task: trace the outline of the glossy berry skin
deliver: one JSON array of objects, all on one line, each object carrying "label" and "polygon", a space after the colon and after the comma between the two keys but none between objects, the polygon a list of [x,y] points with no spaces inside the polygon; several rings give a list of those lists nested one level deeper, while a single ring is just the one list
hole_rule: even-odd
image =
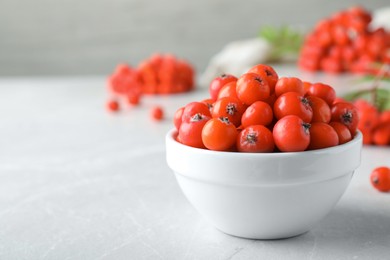
[{"label": "glossy berry skin", "polygon": [[250,105],[257,101],[264,101],[268,99],[270,95],[270,88],[266,79],[258,74],[252,73],[247,73],[239,77],[236,88],[237,96],[243,103],[249,106]]},{"label": "glossy berry skin", "polygon": [[241,121],[242,126],[244,127],[248,127],[252,125],[262,125],[266,126],[271,124],[273,119],[273,111],[271,107],[268,103],[261,101],[256,101],[246,109],[242,116]]},{"label": "glossy berry skin", "polygon": [[313,116],[311,122],[320,122],[329,123],[331,119],[331,111],[329,105],[322,99],[318,97],[312,96],[306,96],[307,100],[308,100],[313,112]]},{"label": "glossy berry skin", "polygon": [[210,98],[211,99],[205,99],[201,101],[203,103],[207,105],[210,111],[211,114],[214,103],[214,100]]},{"label": "glossy berry skin", "polygon": [[313,112],[308,100],[298,93],[294,92],[288,92],[283,94],[277,98],[274,104],[274,114],[277,119],[281,119],[288,115],[295,115],[299,117],[307,123],[311,122],[313,116]]},{"label": "glossy berry skin", "polygon": [[224,85],[220,90],[218,94],[217,100],[225,97],[229,97],[238,99],[238,97],[236,91],[236,81],[232,81]]},{"label": "glossy berry skin", "polygon": [[217,151],[227,151],[235,145],[237,136],[238,134],[235,126],[226,118],[212,118],[205,124],[202,130],[202,141],[206,148]]},{"label": "glossy berry skin", "polygon": [[114,100],[111,100],[107,102],[106,106],[108,110],[112,112],[116,112],[119,111],[120,107],[118,101]]},{"label": "glossy berry skin", "polygon": [[182,121],[185,121],[190,119],[190,118],[196,114],[200,114],[204,115],[208,117],[211,117],[211,115],[210,111],[208,107],[205,103],[199,102],[189,102],[184,108],[182,116]]},{"label": "glossy berry skin", "polygon": [[238,80],[237,79],[235,76],[228,74],[222,74],[222,75],[213,79],[210,84],[209,89],[210,96],[212,100],[216,101],[220,90],[224,85],[230,82],[234,82]]},{"label": "glossy berry skin", "polygon": [[262,64],[259,64],[249,69],[248,73],[254,73],[259,75],[266,80],[270,88],[270,92],[271,94],[274,93],[275,86],[277,81],[278,81],[278,75],[275,70],[271,66]]},{"label": "glossy berry skin", "polygon": [[275,93],[276,97],[278,97],[283,94],[289,92],[296,92],[300,94],[300,95],[304,95],[305,92],[303,82],[299,78],[293,77],[283,77],[279,78],[275,86]]},{"label": "glossy berry skin", "polygon": [[239,125],[240,127],[242,114],[244,113],[245,109],[244,105],[237,99],[229,97],[225,97],[225,98],[218,99],[214,104],[213,108],[211,113],[213,118],[226,117],[228,118],[230,122],[234,124],[237,128]]},{"label": "glossy berry skin", "polygon": [[331,108],[331,121],[334,121],[339,122],[347,126],[350,131],[352,136],[354,136],[356,132],[359,120],[358,112],[356,108],[352,103],[346,102],[341,102],[334,104]]},{"label": "glossy berry skin", "polygon": [[187,120],[183,122],[182,123],[179,130],[178,138],[180,142],[186,145],[197,148],[205,148],[205,147],[202,141],[202,130],[204,126],[210,118],[210,117],[200,114],[196,114],[189,119],[191,120]]},{"label": "glossy berry skin", "polygon": [[164,117],[164,111],[162,107],[158,106],[153,106],[155,107],[152,107],[150,111],[150,115],[153,120],[159,121],[163,119]]},{"label": "glossy berry skin", "polygon": [[352,136],[348,128],[343,124],[339,122],[330,122],[329,124],[336,132],[338,136],[340,145],[349,142],[351,139],[352,141]]},{"label": "glossy berry skin", "polygon": [[339,144],[339,140],[337,132],[335,131],[333,127],[326,123],[320,122],[316,122],[318,123],[312,123],[310,127],[310,143],[308,149],[311,150],[326,148],[338,145]]},{"label": "glossy berry skin", "polygon": [[333,103],[332,105],[337,104],[335,103],[345,102],[349,102],[344,99],[340,97],[336,97],[336,98]]},{"label": "glossy berry skin", "polygon": [[318,97],[322,99],[330,106],[332,106],[334,101],[336,98],[336,93],[334,89],[330,86],[326,84],[320,83],[315,83],[308,87],[306,94],[308,96],[314,96]]},{"label": "glossy berry skin", "polygon": [[266,152],[272,152],[274,149],[274,142],[272,133],[269,129],[262,125],[253,125],[248,127],[247,127],[238,134],[237,143],[236,145],[239,152],[259,152],[257,153]]},{"label": "glossy berry skin", "polygon": [[180,126],[182,122],[182,117],[184,109],[184,107],[180,107],[182,108],[177,109],[174,115],[174,117],[173,122],[176,129],[179,130],[180,128]]},{"label": "glossy berry skin", "polygon": [[295,115],[288,115],[279,120],[275,125],[273,129],[273,135],[275,144],[278,149],[283,152],[298,152],[306,150],[308,148],[310,141],[310,133],[309,131],[310,125],[306,123],[299,117]]},{"label": "glossy berry skin", "polygon": [[264,101],[264,102],[268,103],[271,107],[272,109],[277,98],[275,94],[276,93],[274,93],[270,95],[269,98]]},{"label": "glossy berry skin", "polygon": [[303,82],[304,94],[305,96],[307,94],[308,90],[312,84],[311,82],[305,81],[301,81]]},{"label": "glossy berry skin", "polygon": [[382,192],[389,192],[390,190],[390,169],[389,167],[381,166],[383,167],[378,167],[373,170],[370,176],[370,180],[373,187]]}]

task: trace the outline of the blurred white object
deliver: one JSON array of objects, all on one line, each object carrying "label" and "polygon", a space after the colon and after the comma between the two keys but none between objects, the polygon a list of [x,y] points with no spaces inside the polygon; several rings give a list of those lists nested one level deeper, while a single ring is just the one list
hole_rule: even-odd
[{"label": "blurred white object", "polygon": [[266,62],[269,58],[272,47],[267,41],[261,38],[255,38],[251,39],[248,39],[232,42],[228,44],[210,60],[209,64],[205,71],[201,76],[199,85],[207,87],[216,76],[223,74],[231,74],[237,76],[239,76],[244,73],[253,66],[257,64]]},{"label": "blurred white object", "polygon": [[390,31],[390,7],[385,7],[374,11],[373,14],[373,18],[371,23],[371,27],[374,28],[384,27],[387,31]]}]

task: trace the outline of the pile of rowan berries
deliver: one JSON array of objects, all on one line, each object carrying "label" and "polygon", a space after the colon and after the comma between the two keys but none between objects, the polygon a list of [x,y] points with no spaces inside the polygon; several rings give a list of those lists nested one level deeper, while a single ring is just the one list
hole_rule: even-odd
[{"label": "pile of rowan berries", "polygon": [[353,102],[356,107],[357,107],[359,116],[359,120],[358,129],[362,132],[363,136],[363,143],[369,145],[373,144],[383,146],[390,145],[390,109],[385,110],[381,111],[373,104],[364,99],[358,99]]},{"label": "pile of rowan berries", "polygon": [[133,105],[138,105],[143,94],[149,94],[153,95],[178,93],[187,92],[194,88],[194,71],[192,66],[186,61],[179,59],[172,55],[154,54],[149,58],[141,62],[135,69],[126,64],[119,64],[114,71],[108,78],[107,85],[110,97],[107,103],[107,109],[111,111],[119,111],[122,103]]},{"label": "pile of rowan berries", "polygon": [[192,102],[177,110],[174,117],[174,124],[178,132],[177,141],[192,147],[221,151],[256,152],[295,152],[325,148],[334,146],[348,142],[355,136],[358,124],[358,113],[356,108],[352,103],[336,98],[335,90],[331,86],[321,83],[309,83],[295,77],[280,77],[271,66],[260,64],[255,66],[238,78],[232,75],[223,75],[214,79],[209,86],[210,98],[197,102]]},{"label": "pile of rowan berries", "polygon": [[378,74],[378,67],[377,63],[390,63],[390,33],[383,28],[371,29],[370,24],[372,17],[370,12],[360,7],[356,6],[336,13],[330,17],[319,21],[311,32],[306,37],[300,53],[298,64],[300,68],[310,71],[316,71],[321,70],[333,73],[347,72],[369,74]]}]

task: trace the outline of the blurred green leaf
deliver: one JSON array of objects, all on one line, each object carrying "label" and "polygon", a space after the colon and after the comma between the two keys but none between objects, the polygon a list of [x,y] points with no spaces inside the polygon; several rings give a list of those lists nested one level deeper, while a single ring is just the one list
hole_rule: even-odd
[{"label": "blurred green leaf", "polygon": [[272,26],[263,26],[260,30],[259,37],[263,38],[269,42],[273,46],[273,50],[271,54],[271,59],[276,61],[284,58],[289,55],[289,56],[293,55],[298,56],[301,46],[303,42],[304,34],[287,26],[282,26],[278,27]]},{"label": "blurred green leaf", "polygon": [[370,102],[371,102],[372,96],[371,90],[365,89],[367,90],[354,91],[347,94],[343,96],[344,99],[352,102],[358,99],[364,99]]},{"label": "blurred green leaf", "polygon": [[389,109],[390,109],[390,91],[389,89],[379,88],[376,88],[372,89],[368,89],[356,91],[347,94],[343,96],[344,99],[352,102],[358,99],[363,99],[369,102],[377,107],[379,111],[383,111]]},{"label": "blurred green leaf", "polygon": [[377,105],[379,110],[382,111],[389,109],[390,109],[390,91],[387,89],[378,89],[377,96]]},{"label": "blurred green leaf", "polygon": [[[364,82],[371,81],[375,80],[377,76],[375,75],[367,75],[363,76],[363,77],[359,79],[359,82]],[[390,77],[384,77],[380,80],[386,82],[390,82]]]}]

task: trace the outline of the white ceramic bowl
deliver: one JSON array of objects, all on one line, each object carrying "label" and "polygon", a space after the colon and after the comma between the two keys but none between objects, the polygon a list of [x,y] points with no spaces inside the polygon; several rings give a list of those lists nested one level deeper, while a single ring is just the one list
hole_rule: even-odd
[{"label": "white ceramic bowl", "polygon": [[194,207],[210,222],[218,229],[228,234],[245,238],[260,239],[275,239],[291,237],[306,232],[328,214],[339,200],[346,189],[353,175],[354,171],[360,164],[362,141],[362,135],[359,131],[352,141],[335,147],[311,151],[288,153],[254,153],[220,152],[194,148],[181,144],[175,140],[176,130],[170,130],[166,136],[166,155],[168,165],[174,172],[180,186],[185,195]]}]

